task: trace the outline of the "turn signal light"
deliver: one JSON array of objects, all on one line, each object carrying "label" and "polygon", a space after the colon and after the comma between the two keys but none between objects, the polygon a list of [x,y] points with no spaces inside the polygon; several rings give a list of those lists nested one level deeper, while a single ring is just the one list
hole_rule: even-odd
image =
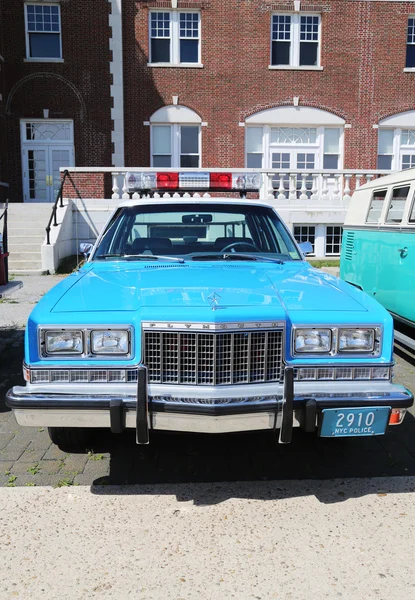
[{"label": "turn signal light", "polygon": [[406,411],[406,409],[392,409],[391,412],[389,419],[389,425],[396,425],[401,424],[405,415]]},{"label": "turn signal light", "polygon": [[28,367],[24,364],[23,367],[23,377],[26,382],[30,382],[30,371]]}]

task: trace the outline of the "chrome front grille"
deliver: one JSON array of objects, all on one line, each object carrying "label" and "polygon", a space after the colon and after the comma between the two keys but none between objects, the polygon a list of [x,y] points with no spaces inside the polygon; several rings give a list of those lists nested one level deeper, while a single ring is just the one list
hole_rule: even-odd
[{"label": "chrome front grille", "polygon": [[274,330],[223,332],[151,331],[144,330],[144,362],[148,369],[149,383],[185,384],[192,385],[223,385],[278,381],[282,380],[283,330]]},{"label": "chrome front grille", "polygon": [[79,384],[86,383],[128,383],[137,382],[138,378],[138,373],[137,369],[63,369],[55,368],[50,370],[42,369],[34,369],[30,371],[30,379],[31,383],[75,383]]}]

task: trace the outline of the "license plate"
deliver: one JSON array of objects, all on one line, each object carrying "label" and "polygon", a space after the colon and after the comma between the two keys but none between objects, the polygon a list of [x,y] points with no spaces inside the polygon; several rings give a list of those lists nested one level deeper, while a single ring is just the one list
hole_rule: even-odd
[{"label": "license plate", "polygon": [[382,435],[385,433],[389,418],[391,407],[377,407],[373,408],[364,407],[360,408],[328,409],[322,409],[323,418],[320,433],[320,437],[341,437]]}]

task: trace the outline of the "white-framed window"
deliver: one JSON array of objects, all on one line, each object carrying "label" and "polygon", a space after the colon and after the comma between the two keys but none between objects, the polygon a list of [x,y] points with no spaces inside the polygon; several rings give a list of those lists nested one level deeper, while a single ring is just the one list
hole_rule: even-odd
[{"label": "white-framed window", "polygon": [[[268,168],[279,171],[285,171],[284,180],[285,194],[288,198],[289,182],[288,170],[300,170],[307,174],[306,181],[306,193],[309,198],[313,187],[312,170],[327,169],[334,172],[341,168],[343,163],[343,127],[337,127],[283,126],[275,126],[271,125],[262,127],[252,126],[246,126],[245,150],[246,148],[245,163],[247,168]],[[303,184],[302,176],[298,173],[296,186],[298,196]],[[281,186],[280,175],[275,175],[273,182],[274,190]]]},{"label": "white-framed window", "polygon": [[294,237],[298,243],[309,242],[312,244],[313,252],[308,254],[308,256],[315,256],[315,249],[316,229],[315,225],[293,224],[293,233]]},{"label": "white-framed window", "polygon": [[387,170],[402,170],[415,167],[415,128],[410,129],[406,128],[387,129],[379,128],[378,133],[378,169]]},{"label": "white-framed window", "polygon": [[200,141],[201,133],[199,125],[191,124],[155,124],[151,126],[151,166],[159,168],[168,167],[181,167],[196,168],[200,167]]},{"label": "white-framed window", "polygon": [[[255,126],[247,126],[245,142],[246,154],[246,166],[250,168],[276,168],[307,169],[311,168],[336,170],[341,168],[343,137],[343,127],[314,127],[304,126],[288,127],[271,125],[259,127]],[[273,165],[274,159],[266,160],[266,154],[274,149],[290,156],[286,158],[287,165]],[[310,162],[310,160],[305,161],[303,156],[297,158],[297,154],[309,153],[314,152],[313,165],[297,164],[299,162]]]},{"label": "white-framed window", "polygon": [[401,224],[402,220],[407,198],[410,190],[410,185],[407,186],[394,188],[392,192],[392,197],[391,197],[385,221],[385,223]]},{"label": "white-framed window", "polygon": [[185,65],[200,64],[200,12],[170,11],[150,11],[149,16],[150,52],[150,64],[164,64]]},{"label": "white-framed window", "polygon": [[273,14],[271,18],[271,66],[282,67],[315,67],[320,66],[321,24],[321,20],[320,15],[312,14]]},{"label": "white-framed window", "polygon": [[371,200],[366,218],[366,223],[378,223],[380,219],[382,212],[384,204],[386,198],[387,190],[378,190],[374,191]]},{"label": "white-framed window", "polygon": [[326,225],[325,248],[325,256],[334,255],[339,255],[341,250],[342,232],[342,227],[338,225]]},{"label": "white-framed window", "polygon": [[61,27],[60,8],[59,4],[34,4],[26,3],[25,8],[26,42],[26,59],[51,60],[58,60],[62,58]]},{"label": "white-framed window", "polygon": [[246,157],[245,161],[248,168],[263,168],[264,147],[263,132],[263,127],[257,127],[251,126],[246,128],[246,137],[245,141]]},{"label": "white-framed window", "polygon": [[31,142],[40,143],[38,142],[52,143],[73,142],[73,121],[67,121],[64,122],[46,119],[48,120],[34,121],[23,121],[25,130],[23,136],[24,142]]},{"label": "white-framed window", "polygon": [[411,16],[408,20],[407,39],[406,55],[406,59],[405,68],[415,68],[415,17]]}]

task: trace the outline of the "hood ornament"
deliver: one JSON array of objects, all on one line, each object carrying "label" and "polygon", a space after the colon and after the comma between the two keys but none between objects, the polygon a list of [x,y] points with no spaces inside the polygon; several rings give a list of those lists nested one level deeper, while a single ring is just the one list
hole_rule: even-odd
[{"label": "hood ornament", "polygon": [[212,310],[216,310],[219,306],[219,302],[221,297],[215,292],[212,293],[212,294],[208,296],[208,299]]}]

